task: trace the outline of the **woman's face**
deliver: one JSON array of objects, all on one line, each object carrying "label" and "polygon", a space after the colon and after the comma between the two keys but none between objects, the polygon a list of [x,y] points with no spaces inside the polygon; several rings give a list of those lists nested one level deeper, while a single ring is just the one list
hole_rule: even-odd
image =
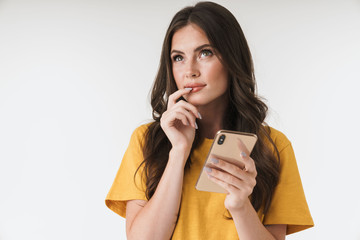
[{"label": "woman's face", "polygon": [[205,106],[211,104],[218,107],[226,103],[226,93],[228,86],[228,75],[227,71],[219,59],[214,48],[211,46],[207,37],[203,30],[195,24],[190,24],[175,32],[172,40],[171,49],[171,54],[173,75],[178,89],[191,87],[192,91],[184,97],[190,103],[196,106]]}]

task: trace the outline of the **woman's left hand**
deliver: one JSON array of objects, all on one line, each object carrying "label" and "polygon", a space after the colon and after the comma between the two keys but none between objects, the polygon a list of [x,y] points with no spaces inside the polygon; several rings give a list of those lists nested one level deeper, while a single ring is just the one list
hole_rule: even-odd
[{"label": "woman's left hand", "polygon": [[244,163],[245,167],[243,169],[235,165],[218,158],[212,158],[211,160],[213,165],[222,170],[222,171],[217,170],[214,168],[206,168],[209,179],[216,183],[222,187],[228,192],[227,196],[225,200],[225,207],[231,212],[235,211],[239,211],[247,204],[245,203],[249,201],[249,197],[253,190],[256,184],[256,179],[257,173],[255,164],[253,159],[249,156],[249,152],[241,140],[239,138],[238,145],[241,152],[239,157],[240,161]]}]

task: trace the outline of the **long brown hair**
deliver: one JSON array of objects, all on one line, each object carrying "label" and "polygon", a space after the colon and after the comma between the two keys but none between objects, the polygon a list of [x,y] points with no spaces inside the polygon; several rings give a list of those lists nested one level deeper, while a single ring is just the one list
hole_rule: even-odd
[{"label": "long brown hair", "polygon": [[[211,45],[220,56],[220,60],[228,72],[229,80],[228,94],[229,102],[226,114],[224,117],[225,129],[254,133],[259,137],[251,155],[255,162],[258,174],[256,178],[257,183],[251,196],[252,205],[258,211],[262,206],[265,213],[268,210],[274,190],[278,182],[279,176],[279,154],[275,145],[270,136],[270,128],[263,125],[268,108],[255,93],[256,85],[251,54],[247,42],[240,26],[236,19],[226,8],[211,2],[201,2],[192,7],[187,7],[178,12],[173,18],[167,31],[163,44],[159,69],[152,89],[151,100],[154,122],[149,125],[145,138],[143,150],[144,160],[140,166],[144,167],[143,172],[146,184],[146,196],[149,200],[153,195],[161,178],[167,164],[171,144],[160,126],[160,119],[167,107],[168,96],[177,90],[172,71],[172,65],[170,57],[171,44],[174,33],[188,24],[196,24],[204,31]],[[193,149],[200,143],[199,128],[196,133],[192,148]],[[189,157],[185,166],[185,170],[190,169],[191,162]]]}]

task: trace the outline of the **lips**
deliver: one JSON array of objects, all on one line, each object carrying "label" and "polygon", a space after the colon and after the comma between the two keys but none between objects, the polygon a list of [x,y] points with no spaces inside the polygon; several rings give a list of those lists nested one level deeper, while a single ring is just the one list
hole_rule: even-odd
[{"label": "lips", "polygon": [[199,91],[203,89],[206,85],[206,84],[195,83],[192,83],[185,85],[185,88],[192,88],[191,92],[189,93],[194,93]]}]

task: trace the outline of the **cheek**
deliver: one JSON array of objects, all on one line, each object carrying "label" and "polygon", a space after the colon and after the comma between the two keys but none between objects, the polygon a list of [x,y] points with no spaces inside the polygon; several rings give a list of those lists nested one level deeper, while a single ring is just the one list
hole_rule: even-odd
[{"label": "cheek", "polygon": [[226,70],[220,62],[219,62],[215,64],[209,70],[208,74],[209,76],[212,80],[213,85],[222,90],[227,89],[228,85],[228,74]]},{"label": "cheek", "polygon": [[173,66],[172,70],[174,79],[175,79],[175,82],[178,88],[180,89],[181,87],[181,72],[178,68],[174,68]]}]

